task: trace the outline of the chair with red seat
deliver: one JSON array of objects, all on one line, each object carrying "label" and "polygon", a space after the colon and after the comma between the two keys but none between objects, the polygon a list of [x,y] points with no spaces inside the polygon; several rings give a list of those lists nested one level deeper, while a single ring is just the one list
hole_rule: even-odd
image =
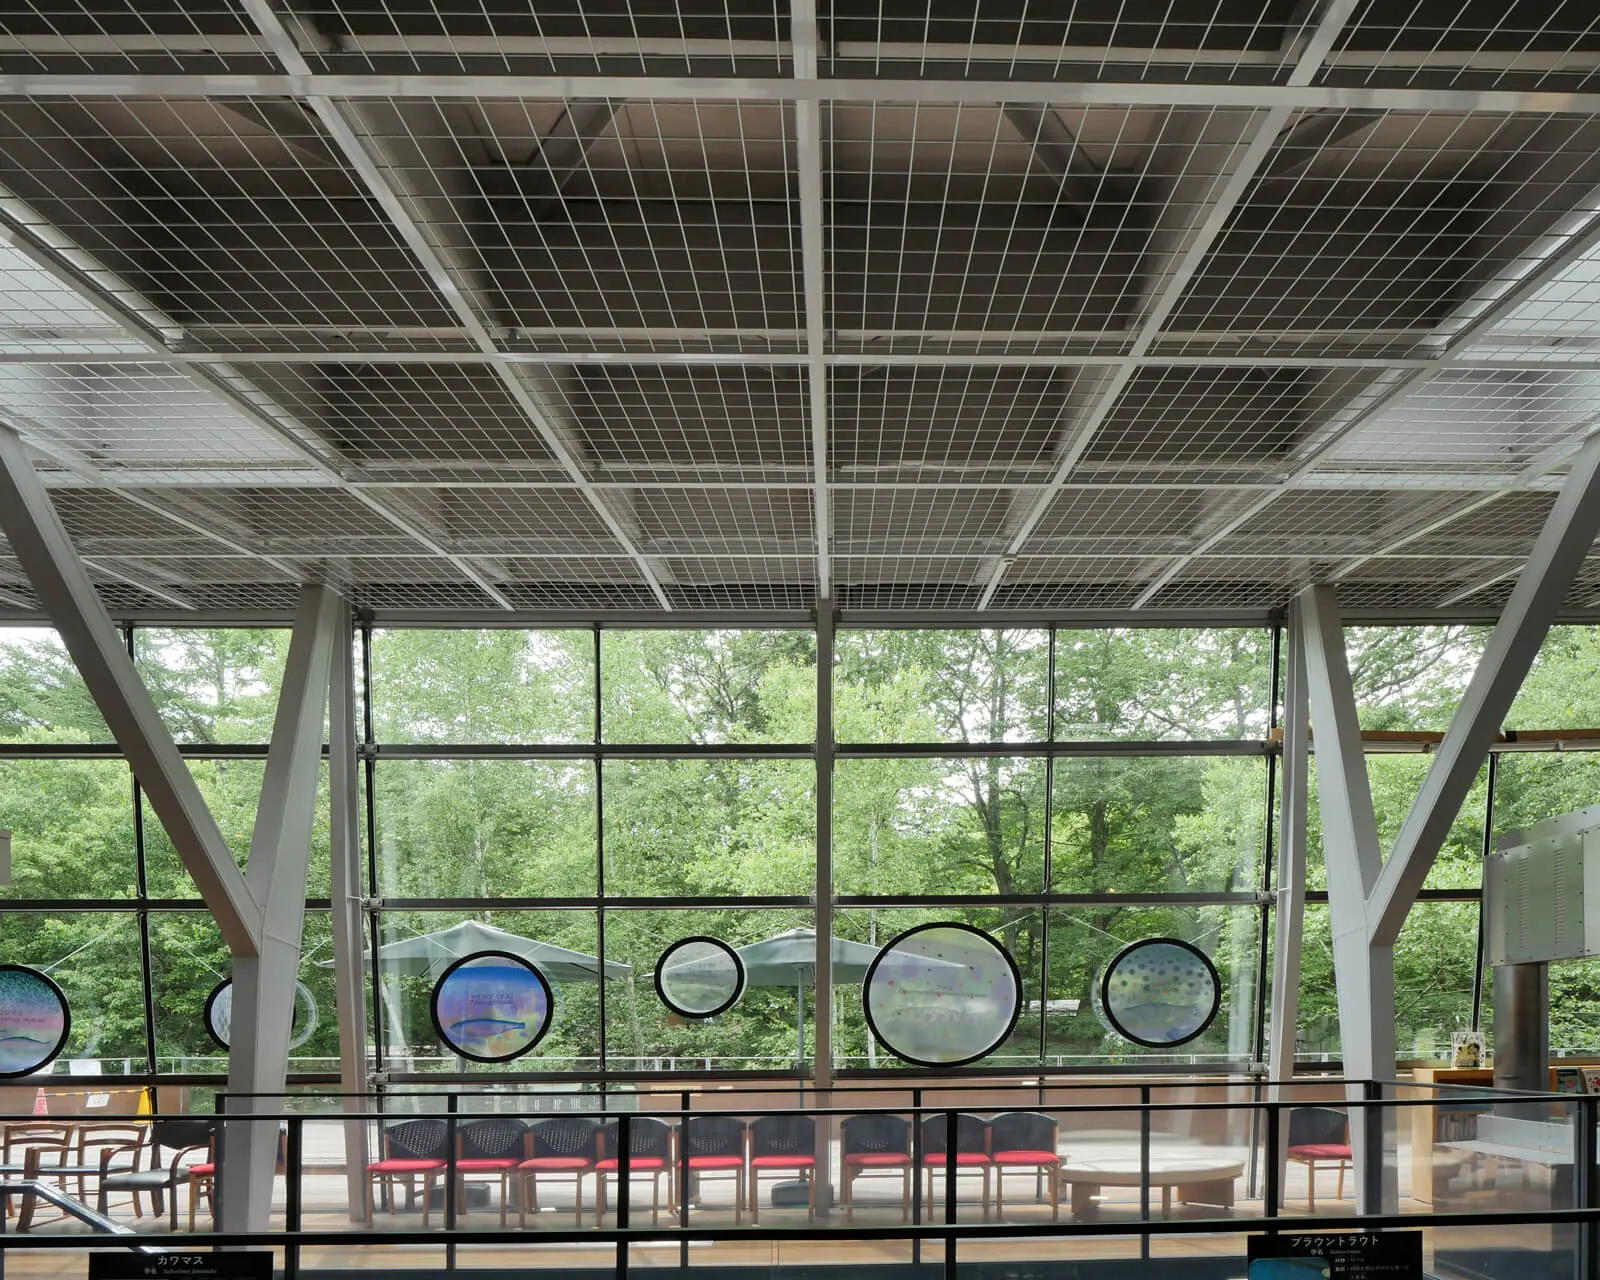
[{"label": "chair with red seat", "polygon": [[[652,1190],[652,1225],[659,1223],[661,1178],[666,1175],[668,1209],[671,1213],[676,1206],[672,1143],[672,1126],[656,1118],[636,1115],[628,1117],[629,1182],[635,1174],[649,1176]],[[601,1126],[599,1133],[599,1159],[596,1164],[595,1221],[598,1227],[606,1210],[606,1176],[619,1174],[622,1121],[613,1120]],[[618,1199],[626,1192],[619,1186]]]},{"label": "chair with red seat", "polygon": [[1059,1218],[1060,1166],[1062,1160],[1057,1148],[1058,1126],[1054,1118],[1038,1112],[1008,1112],[994,1116],[989,1123],[989,1153],[995,1172],[995,1213],[997,1219],[1004,1217],[1003,1176],[1007,1168],[1027,1170],[1045,1177],[1049,1192],[1052,1218]]},{"label": "chair with red seat", "polygon": [[745,1158],[746,1123],[734,1117],[717,1115],[691,1116],[686,1118],[681,1130],[685,1162],[689,1171],[703,1180],[707,1174],[728,1173],[734,1178],[735,1224],[741,1224],[745,1195]]},{"label": "chair with red seat", "polygon": [[759,1178],[763,1173],[804,1175],[808,1188],[808,1222],[814,1221],[816,1150],[815,1123],[812,1117],[792,1114],[762,1116],[750,1124],[749,1195],[753,1224],[759,1224]]},{"label": "chair with red seat", "polygon": [[518,1119],[495,1116],[457,1122],[457,1157],[454,1165],[458,1191],[456,1199],[459,1214],[467,1213],[466,1179],[473,1175],[497,1179],[500,1184],[500,1226],[505,1227],[510,1184],[524,1154],[525,1125]]},{"label": "chair with red seat", "polygon": [[367,1180],[367,1221],[374,1221],[374,1184],[382,1180],[392,1213],[396,1212],[395,1184],[403,1178],[409,1189],[414,1179],[421,1182],[424,1227],[428,1222],[434,1185],[448,1163],[449,1126],[444,1119],[428,1117],[409,1120],[384,1126],[381,1133],[382,1157],[366,1166]]},{"label": "chair with red seat", "polygon": [[[982,1210],[984,1222],[989,1216],[990,1175],[992,1161],[988,1153],[989,1126],[981,1116],[963,1113],[956,1116],[956,1142],[955,1159],[958,1177],[962,1172],[975,1171],[982,1176]],[[948,1122],[946,1115],[933,1115],[922,1122],[922,1162],[926,1175],[928,1205],[934,1205],[934,1175],[948,1169],[949,1155],[947,1142]]]},{"label": "chair with red seat", "polygon": [[908,1221],[910,1216],[911,1182],[910,1122],[902,1117],[883,1114],[863,1114],[846,1117],[841,1126],[842,1197],[845,1205],[847,1222],[853,1222],[854,1206],[854,1183],[862,1174],[887,1172],[899,1174],[902,1180],[902,1221]]},{"label": "chair with red seat", "polygon": [[525,1226],[528,1208],[538,1211],[537,1187],[539,1175],[571,1176],[574,1180],[576,1221],[581,1227],[583,1177],[595,1169],[599,1154],[596,1122],[586,1116],[555,1116],[535,1123],[526,1130],[525,1157],[520,1163],[519,1225]]},{"label": "chair with red seat", "polygon": [[1345,1172],[1353,1160],[1347,1114],[1335,1108],[1315,1107],[1300,1107],[1289,1110],[1287,1150],[1288,1160],[1306,1165],[1308,1176],[1307,1211],[1315,1213],[1315,1178],[1317,1169],[1333,1163],[1338,1168],[1337,1198],[1342,1200]]}]

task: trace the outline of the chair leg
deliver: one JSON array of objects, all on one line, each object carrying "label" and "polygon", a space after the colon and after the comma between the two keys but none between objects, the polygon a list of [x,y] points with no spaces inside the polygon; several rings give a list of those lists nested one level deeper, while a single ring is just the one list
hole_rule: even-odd
[{"label": "chair leg", "polygon": [[1308,1188],[1308,1213],[1315,1214],[1315,1176],[1317,1165],[1313,1162],[1307,1162]]},{"label": "chair leg", "polygon": [[195,1231],[196,1225],[196,1202],[198,1194],[198,1186],[196,1180],[192,1174],[188,1177],[188,1229],[191,1233]]},{"label": "chair leg", "polygon": [[[576,1205],[575,1216],[575,1224],[581,1228],[583,1207],[582,1194],[583,1176],[581,1172],[575,1175],[575,1201]],[[626,1187],[619,1187],[619,1195],[626,1195]]]},{"label": "chair leg", "polygon": [[995,1221],[1004,1221],[1003,1180],[1003,1168],[997,1165],[994,1172],[995,1180]]},{"label": "chair leg", "polygon": [[749,1172],[749,1197],[752,1222],[753,1226],[759,1226],[759,1191],[758,1172],[753,1166]]},{"label": "chair leg", "polygon": [[1337,1198],[1342,1201],[1345,1173],[1347,1166],[1344,1161],[1340,1161],[1338,1168],[1338,1175]]},{"label": "chair leg", "polygon": [[988,1223],[990,1215],[990,1193],[991,1171],[987,1165],[981,1168],[982,1182],[982,1221]]},{"label": "chair leg", "polygon": [[429,1225],[431,1210],[432,1195],[436,1175],[431,1171],[422,1175],[423,1223],[425,1230]]},{"label": "chair leg", "polygon": [[902,1183],[902,1223],[908,1223],[910,1219],[911,1197],[911,1181],[912,1171],[908,1165],[903,1172]]},{"label": "chair leg", "polygon": [[814,1224],[815,1218],[815,1208],[817,1179],[814,1171],[807,1177],[808,1195],[808,1225]]},{"label": "chair leg", "polygon": [[374,1193],[374,1185],[377,1177],[369,1172],[366,1181],[365,1204],[365,1222],[369,1227],[374,1225],[375,1214]]},{"label": "chair leg", "polygon": [[660,1191],[660,1174],[653,1174],[651,1178],[652,1192],[652,1226],[659,1225]]},{"label": "chair leg", "polygon": [[1059,1221],[1059,1168],[1050,1168],[1046,1167],[1046,1174],[1049,1185],[1052,1221]]},{"label": "chair leg", "polygon": [[845,1204],[847,1225],[853,1223],[854,1217],[853,1182],[853,1173],[847,1169],[843,1171],[842,1182],[842,1198]]}]

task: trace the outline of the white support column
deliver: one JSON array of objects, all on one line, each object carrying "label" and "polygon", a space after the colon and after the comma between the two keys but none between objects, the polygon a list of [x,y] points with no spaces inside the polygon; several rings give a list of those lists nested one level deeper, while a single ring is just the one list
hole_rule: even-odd
[{"label": "white support column", "polygon": [[[323,723],[339,617],[348,605],[327,586],[306,586],[301,589],[251,843],[247,883],[264,910],[258,955],[235,958],[228,1088],[233,1112],[276,1115],[282,1108],[278,1098],[243,1096],[281,1094],[285,1086],[301,945],[309,851],[315,816]],[[219,1182],[221,1228],[228,1231],[267,1230],[277,1147],[277,1123],[270,1121],[226,1124],[226,1168]]]},{"label": "white support column", "polygon": [[1597,435],[1579,452],[1465,693],[1397,839],[1394,851],[1372,891],[1369,912],[1370,935],[1374,943],[1392,946],[1490,747],[1600,529],[1600,439]]},{"label": "white support column", "polygon": [[[1367,900],[1380,872],[1382,859],[1339,611],[1332,587],[1308,588],[1298,599],[1302,619],[1309,707],[1317,736],[1316,762],[1344,1069],[1348,1081],[1392,1080],[1396,1071],[1393,947],[1368,944]],[[1375,1212],[1391,1198],[1392,1179],[1371,1166],[1365,1113],[1353,1107],[1351,1121],[1359,1211]],[[1393,1152],[1393,1126],[1385,1126],[1382,1151]]]},{"label": "white support column", "polygon": [[11,429],[0,425],[0,527],[120,748],[236,959],[256,954],[260,909],[99,598],[36,473],[22,441]]},{"label": "white support column", "polygon": [[[1268,1051],[1268,1076],[1274,1082],[1290,1082],[1294,1070],[1301,975],[1301,955],[1305,903],[1309,750],[1309,711],[1300,606],[1295,603],[1289,614],[1281,771],[1281,807]],[[1289,1091],[1274,1083],[1269,1097],[1276,1101],[1289,1101]]]},{"label": "white support column", "polygon": [[[332,937],[341,1069],[340,1082],[347,1112],[368,1111],[366,986],[364,980],[364,918],[360,861],[356,691],[352,619],[348,610],[340,610],[336,623],[329,695],[329,743]],[[344,1125],[349,1216],[353,1222],[365,1220],[366,1121],[351,1118]]]}]

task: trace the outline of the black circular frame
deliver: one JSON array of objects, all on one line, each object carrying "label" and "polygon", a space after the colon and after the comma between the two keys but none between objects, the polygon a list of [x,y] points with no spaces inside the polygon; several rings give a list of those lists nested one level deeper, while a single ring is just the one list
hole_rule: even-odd
[{"label": "black circular frame", "polygon": [[[984,1058],[1004,1044],[1014,1030],[1021,1013],[1022,988],[1020,972],[1012,956],[1001,943],[985,931],[960,922],[933,922],[915,926],[900,933],[882,948],[870,964],[862,983],[862,1007],[870,1033],[888,1051],[911,1065],[936,1070],[965,1066]],[[977,935],[1005,960],[1010,973],[1014,992],[1013,1006],[1009,1020],[999,1035],[977,1052],[963,1058],[944,1061],[931,1061],[917,1058],[899,1048],[881,1032],[873,1016],[871,996],[873,978],[884,959],[908,938],[934,929],[959,931]]]},{"label": "black circular frame", "polygon": [[0,973],[11,972],[23,974],[40,982],[52,993],[62,1011],[63,1023],[59,1038],[41,1060],[25,1069],[14,1071],[0,1071],[0,1079],[20,1078],[34,1074],[55,1061],[64,1049],[71,1030],[72,1021],[70,1008],[63,992],[58,984],[46,974],[29,966],[9,964],[0,964]]},{"label": "black circular frame", "polygon": [[[1102,976],[1100,991],[1101,1010],[1115,1032],[1129,1041],[1142,1047],[1157,1049],[1174,1047],[1186,1044],[1204,1034],[1214,1021],[1220,1009],[1221,983],[1219,974],[1210,958],[1195,945],[1179,939],[1162,937],[1146,939],[1131,944],[1118,953],[1107,966]],[[1133,1034],[1125,1028],[1115,1015],[1109,996],[1110,983],[1119,965],[1140,949],[1156,945],[1174,946],[1190,953],[1200,960],[1211,978],[1213,994],[1210,1009],[1197,1028],[1180,1039],[1165,1041],[1151,1041]]]},{"label": "black circular frame", "polygon": [[[496,1063],[512,1061],[528,1053],[540,1043],[547,1033],[553,1020],[555,1002],[554,991],[549,981],[540,970],[525,958],[509,952],[497,950],[488,950],[473,953],[455,961],[442,972],[434,985],[429,1002],[430,1019],[440,1041],[461,1057],[481,1063]],[[525,969],[534,976],[545,994],[545,1011],[541,1023],[526,1045],[509,1054],[494,1056],[479,1055],[463,1049],[446,1032],[439,1018],[439,997],[445,983],[457,970],[488,958],[502,959]]]},{"label": "black circular frame", "polygon": [[[705,935],[693,935],[677,940],[662,952],[655,967],[654,980],[658,996],[668,1009],[679,1016],[695,1020],[703,1020],[723,1014],[736,1003],[743,993],[746,983],[746,970],[742,959],[734,948],[722,940]],[[675,1003],[666,992],[663,976],[671,958],[680,950],[693,944],[709,944],[730,958],[734,964],[735,984],[733,992],[724,1002],[709,1010],[700,1011],[690,1010]]]},{"label": "black circular frame", "polygon": [[[295,1001],[291,1018],[290,1049],[297,1048],[306,1043],[315,1031],[320,1011],[312,994],[303,982],[297,981],[295,985]],[[215,1005],[225,991],[231,989],[232,981],[230,977],[218,983],[208,995],[203,1010],[203,1024],[208,1035],[217,1046],[225,1050],[230,1049],[229,1041],[221,1033],[217,1026],[215,1018]],[[300,997],[303,992],[308,1008],[308,1018],[303,1035],[297,1037],[295,1033],[295,1019],[300,1007]]]}]

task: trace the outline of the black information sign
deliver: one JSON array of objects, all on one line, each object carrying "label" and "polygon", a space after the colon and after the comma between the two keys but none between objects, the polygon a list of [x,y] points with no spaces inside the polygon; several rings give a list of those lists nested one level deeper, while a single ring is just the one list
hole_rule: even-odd
[{"label": "black information sign", "polygon": [[1422,1280],[1422,1233],[1418,1231],[1389,1232],[1252,1235],[1248,1242],[1249,1280],[1363,1280],[1392,1277],[1396,1280]]},{"label": "black information sign", "polygon": [[273,1257],[270,1252],[257,1250],[238,1252],[210,1252],[110,1253],[96,1252],[90,1254],[88,1280],[273,1280]]}]

